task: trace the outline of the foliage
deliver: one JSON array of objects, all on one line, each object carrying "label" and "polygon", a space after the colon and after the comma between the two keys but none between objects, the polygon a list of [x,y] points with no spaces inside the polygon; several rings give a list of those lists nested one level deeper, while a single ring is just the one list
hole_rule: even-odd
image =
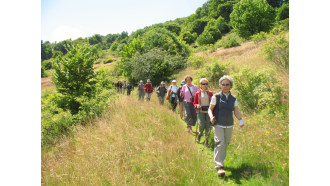
[{"label": "foliage", "polygon": [[245,111],[259,111],[265,108],[270,109],[274,111],[278,110],[283,105],[281,100],[283,96],[282,93],[282,89],[283,89],[276,79],[273,71],[269,70],[260,70],[256,71],[248,68],[242,68],[239,72],[232,75],[234,82],[234,88],[237,93],[237,99],[240,100],[240,107]]},{"label": "foliage", "polygon": [[204,28],[207,24],[208,22],[206,20],[198,19],[194,21],[193,21],[191,25],[190,32],[192,33],[194,32],[198,34],[196,35],[199,35],[203,33],[204,29]]},{"label": "foliage", "polygon": [[130,82],[135,83],[139,80],[144,79],[142,80],[151,79],[153,84],[156,85],[160,84],[161,81],[167,81],[172,74],[176,71],[183,68],[185,63],[182,57],[178,55],[174,56],[169,54],[169,53],[158,48],[155,48],[144,54],[139,54],[133,57],[131,61],[127,62],[131,70],[130,78]]},{"label": "foliage", "polygon": [[273,61],[273,62],[281,67],[283,67],[286,69],[290,68],[289,67],[289,43],[287,39],[282,35],[277,35],[279,36],[273,36],[269,38],[268,39],[266,43],[264,43],[262,51],[265,55],[267,60]]},{"label": "foliage", "polygon": [[41,77],[43,78],[44,77],[48,77],[47,73],[45,72],[45,68],[42,64],[41,67]]},{"label": "foliage", "polygon": [[251,40],[255,42],[253,43],[257,43],[263,40],[266,40],[266,36],[267,34],[266,33],[262,31],[263,32],[260,32],[256,34],[255,33],[252,37],[251,35]]},{"label": "foliage", "polygon": [[183,35],[180,35],[181,39],[187,43],[187,44],[191,44],[194,43],[197,38],[197,34],[194,32],[193,34],[188,31],[185,32],[181,34]]},{"label": "foliage", "polygon": [[70,39],[66,40],[65,40],[55,44],[54,49],[55,50],[61,52],[64,56],[68,51],[68,47],[72,44],[72,40]]},{"label": "foliage", "polygon": [[214,25],[215,25],[217,29],[219,29],[221,33],[228,33],[230,30],[229,25],[228,25],[223,17],[219,16],[216,21]]},{"label": "foliage", "polygon": [[90,97],[93,92],[95,82],[94,77],[93,65],[96,59],[95,54],[91,50],[90,46],[86,45],[81,46],[79,45],[73,45],[69,50],[68,55],[65,57],[60,56],[53,65],[56,72],[53,75],[53,80],[55,85],[58,92],[68,97],[68,105],[63,108],[69,108],[72,113],[77,113],[81,105],[79,103],[76,99],[77,97],[84,96]]},{"label": "foliage", "polygon": [[75,125],[79,123],[83,123],[102,114],[102,113],[108,106],[111,101],[116,97],[114,88],[112,83],[114,80],[111,75],[111,71],[105,68],[101,68],[95,72],[95,81],[96,81],[94,90],[95,94],[91,97],[84,96],[76,97],[75,100],[80,106],[79,110],[75,115],[65,108],[71,103],[70,97],[51,90],[46,91],[42,93],[41,104],[41,139],[42,145],[48,144],[52,144],[57,141],[60,136],[71,133]]},{"label": "foliage", "polygon": [[200,45],[213,44],[215,41],[211,33],[207,31],[204,31],[197,39],[198,44]]},{"label": "foliage", "polygon": [[202,56],[197,55],[193,55],[189,57],[187,61],[187,65],[196,69],[203,67],[205,62],[205,58]]},{"label": "foliage", "polygon": [[289,18],[289,3],[285,3],[283,4],[277,9],[276,14],[276,20],[278,21],[283,20]]},{"label": "foliage", "polygon": [[90,46],[91,45],[96,45],[94,44],[102,43],[102,36],[100,34],[96,34],[94,35],[89,38],[88,38]]},{"label": "foliage", "polygon": [[274,23],[275,16],[275,12],[273,8],[264,0],[242,0],[235,5],[233,11],[230,16],[232,25],[234,29],[240,36],[244,38],[248,38],[256,33],[262,31],[266,32],[270,30]]},{"label": "foliage", "polygon": [[50,59],[53,55],[52,47],[50,43],[48,42],[50,41],[46,41],[44,44],[42,39],[41,42],[41,59],[43,60]]},{"label": "foliage", "polygon": [[120,42],[116,41],[112,43],[110,49],[112,51],[116,51],[118,47],[119,43]]},{"label": "foliage", "polygon": [[149,51],[154,48],[161,48],[169,53],[169,54],[174,55],[179,55],[185,58],[189,56],[190,54],[189,48],[172,33],[165,29],[161,28],[156,28],[158,29],[152,29],[144,34],[143,39],[144,46],[144,50],[145,52]]},{"label": "foliage", "polygon": [[198,80],[202,78],[204,78],[208,79],[209,85],[211,87],[218,87],[219,83],[219,80],[223,75],[227,74],[228,69],[228,65],[223,63],[216,62],[211,64],[206,64],[203,69],[198,70],[197,72]]},{"label": "foliage", "polygon": [[178,24],[174,23],[167,23],[169,24],[165,24],[165,28],[173,33],[177,34],[175,35],[180,35],[181,29],[181,28]]},{"label": "foliage", "polygon": [[229,48],[237,46],[240,46],[240,42],[241,44],[244,40],[245,39],[241,38],[234,33],[229,33],[231,34],[228,34],[216,43],[215,45],[218,49],[220,47]]},{"label": "foliage", "polygon": [[288,0],[267,0],[267,3],[273,7],[276,8],[276,7],[280,7],[283,3],[288,2],[290,1]]}]

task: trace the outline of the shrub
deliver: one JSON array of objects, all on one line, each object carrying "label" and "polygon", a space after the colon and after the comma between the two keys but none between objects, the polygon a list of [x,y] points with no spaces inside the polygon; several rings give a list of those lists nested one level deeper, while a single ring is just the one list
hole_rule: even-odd
[{"label": "shrub", "polygon": [[110,50],[112,51],[116,51],[119,44],[118,41],[114,41],[111,45]]},{"label": "shrub", "polygon": [[266,33],[264,32],[260,32],[256,34],[254,34],[251,38],[251,40],[255,42],[253,43],[257,43],[263,40],[266,40]]},{"label": "shrub", "polygon": [[200,67],[204,66],[205,60],[206,59],[202,56],[193,55],[189,57],[187,61],[187,65],[194,68],[202,68]]},{"label": "shrub", "polygon": [[271,28],[275,20],[275,12],[273,8],[268,4],[266,0],[242,0],[235,4],[232,12],[230,15],[232,26],[237,34],[246,39],[258,32],[263,31],[268,32]]},{"label": "shrub", "polygon": [[202,33],[197,39],[198,44],[200,45],[213,44],[215,42],[213,37],[210,32],[206,31]]},{"label": "shrub", "polygon": [[194,43],[197,37],[197,35],[198,34],[194,33],[193,34],[188,31],[186,32],[185,32],[180,36],[184,42],[185,41],[187,44],[191,44]]},{"label": "shrub", "polygon": [[132,73],[130,75],[130,82],[134,83],[141,79],[151,79],[154,85],[158,85],[161,81],[165,81],[169,80],[170,76],[178,70],[182,69],[185,65],[185,61],[182,57],[178,55],[174,56],[169,54],[169,53],[158,48],[155,48],[144,54],[134,56],[131,61],[128,62],[131,69],[132,69]]},{"label": "shrub", "polygon": [[53,80],[55,85],[58,92],[68,97],[69,98],[69,102],[68,106],[71,112],[75,114],[77,113],[81,105],[76,99],[77,97],[84,96],[90,97],[93,93],[95,83],[94,76],[94,70],[93,65],[97,56],[92,52],[90,47],[87,45],[78,46],[80,45],[75,45],[70,47],[68,53],[66,57],[58,57],[56,61],[53,65],[56,73],[53,73]]},{"label": "shrub", "polygon": [[228,33],[230,31],[229,27],[227,23],[223,17],[219,16],[216,21],[215,24],[216,28],[217,28],[219,29],[221,33]]},{"label": "shrub", "polygon": [[45,69],[43,65],[41,65],[41,77],[48,77],[47,72],[46,74]]},{"label": "shrub", "polygon": [[230,47],[240,46],[240,43],[243,42],[243,39],[236,35],[237,34],[232,33],[230,34],[228,34],[223,38],[216,43],[215,46],[217,47],[232,48]]},{"label": "shrub", "polygon": [[199,83],[199,79],[204,78],[208,79],[210,88],[211,87],[219,87],[219,82],[218,82],[220,78],[221,77],[226,74],[227,74],[227,70],[228,68],[226,64],[215,62],[216,63],[204,65],[204,68],[198,71],[197,70],[198,81]]},{"label": "shrub", "polygon": [[268,39],[266,43],[264,43],[262,51],[263,54],[265,54],[266,58],[267,59],[274,62],[276,64],[281,67],[284,67],[285,69],[289,69],[289,43],[282,34],[278,36],[273,36]]},{"label": "shrub", "polygon": [[289,3],[284,3],[281,5],[282,6],[278,8],[276,12],[276,20],[278,21],[283,20],[289,18]]},{"label": "shrub", "polygon": [[113,59],[109,59],[103,62],[103,64],[105,64],[110,63],[114,61]]},{"label": "shrub", "polygon": [[265,108],[268,108],[273,110],[277,110],[281,107],[282,103],[281,99],[282,97],[282,88],[274,76],[274,72],[269,70],[261,70],[257,71],[247,68],[242,68],[239,72],[232,75],[234,82],[234,88],[237,92],[237,99],[240,100],[240,106],[243,110],[251,112],[252,111],[259,111]]},{"label": "shrub", "polygon": [[284,31],[288,31],[289,29],[289,18],[287,18],[287,19],[279,21],[280,22],[276,22],[275,26],[273,28],[270,33],[275,35],[279,35],[280,33]]}]

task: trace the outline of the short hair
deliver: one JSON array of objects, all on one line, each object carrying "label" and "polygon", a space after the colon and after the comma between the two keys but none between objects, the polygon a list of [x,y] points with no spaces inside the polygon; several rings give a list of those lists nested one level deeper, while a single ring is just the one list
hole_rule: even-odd
[{"label": "short hair", "polygon": [[221,82],[224,80],[228,80],[230,83],[231,87],[233,87],[233,80],[230,76],[226,75],[222,76],[219,80],[219,85],[221,85]]},{"label": "short hair", "polygon": [[200,79],[200,85],[202,82],[203,81],[209,82],[208,81],[206,78],[201,78],[203,79]]},{"label": "short hair", "polygon": [[189,75],[187,75],[186,77],[185,75],[185,80],[186,82],[188,78],[190,78],[192,82],[193,78]]}]

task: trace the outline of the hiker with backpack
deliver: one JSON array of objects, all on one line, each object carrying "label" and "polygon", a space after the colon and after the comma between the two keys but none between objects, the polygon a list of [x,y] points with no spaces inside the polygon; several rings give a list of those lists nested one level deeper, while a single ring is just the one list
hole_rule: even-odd
[{"label": "hiker with backpack", "polygon": [[205,145],[208,146],[208,141],[210,126],[210,118],[208,115],[208,111],[212,95],[214,94],[212,92],[208,90],[208,81],[205,77],[200,80],[200,86],[201,88],[196,92],[194,100],[194,105],[197,109],[196,111],[198,115],[198,119],[199,129],[198,135],[196,137],[196,142],[200,143],[200,139],[203,134],[205,128]]},{"label": "hiker with backpack", "polygon": [[196,110],[193,103],[194,103],[194,96],[198,89],[197,86],[192,84],[192,82],[193,78],[190,76],[188,74],[185,78],[186,85],[185,83],[182,88],[182,93],[184,98],[185,116],[185,121],[187,124],[187,132],[192,133],[192,126],[195,126],[197,118]]},{"label": "hiker with backpack", "polygon": [[177,99],[179,114],[181,119],[183,118],[184,108],[184,98],[182,92],[182,86],[186,84],[187,83],[183,80],[181,81],[181,85],[178,89],[177,92],[176,96],[177,94]]},{"label": "hiker with backpack", "polygon": [[231,94],[230,90],[233,85],[233,81],[231,77],[227,75],[225,75],[219,79],[219,85],[222,90],[218,93],[212,96],[208,112],[210,119],[211,123],[213,124],[214,138],[215,143],[214,154],[215,167],[219,176],[225,175],[224,166],[224,162],[226,155],[227,148],[231,139],[233,128],[234,123],[233,118],[233,112],[235,116],[239,121],[239,127],[242,128],[245,124],[242,118],[238,108],[237,99],[233,96]]},{"label": "hiker with backpack", "polygon": [[124,95],[127,87],[126,80],[124,80],[122,85],[123,89],[122,88],[122,92]]},{"label": "hiker with backpack", "polygon": [[128,85],[126,86],[127,92],[128,97],[129,96],[131,92],[131,91],[133,88],[133,87],[128,81]]},{"label": "hiker with backpack", "polygon": [[142,80],[140,80],[140,82],[138,86],[138,92],[139,100],[144,101],[144,85]]},{"label": "hiker with backpack", "polygon": [[159,101],[159,102],[162,106],[164,103],[164,98],[167,92],[167,90],[164,85],[164,82],[162,81],[159,87],[157,87],[156,91]]},{"label": "hiker with backpack", "polygon": [[144,85],[144,89],[146,96],[146,101],[150,101],[153,90],[153,89],[150,79],[148,79],[146,84]]},{"label": "hiker with backpack", "polygon": [[172,85],[168,88],[169,90],[167,97],[167,99],[171,105],[173,113],[174,112],[175,112],[177,104],[177,94],[178,86],[176,84],[176,80],[172,80]]}]

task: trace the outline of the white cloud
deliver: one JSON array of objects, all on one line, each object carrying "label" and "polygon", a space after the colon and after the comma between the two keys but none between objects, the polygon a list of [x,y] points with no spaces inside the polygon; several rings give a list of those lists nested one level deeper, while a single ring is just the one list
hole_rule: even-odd
[{"label": "white cloud", "polygon": [[73,40],[76,39],[80,37],[85,37],[85,33],[79,29],[68,26],[61,26],[57,28],[52,32],[52,41],[57,41],[57,42],[72,38],[71,39]]}]

